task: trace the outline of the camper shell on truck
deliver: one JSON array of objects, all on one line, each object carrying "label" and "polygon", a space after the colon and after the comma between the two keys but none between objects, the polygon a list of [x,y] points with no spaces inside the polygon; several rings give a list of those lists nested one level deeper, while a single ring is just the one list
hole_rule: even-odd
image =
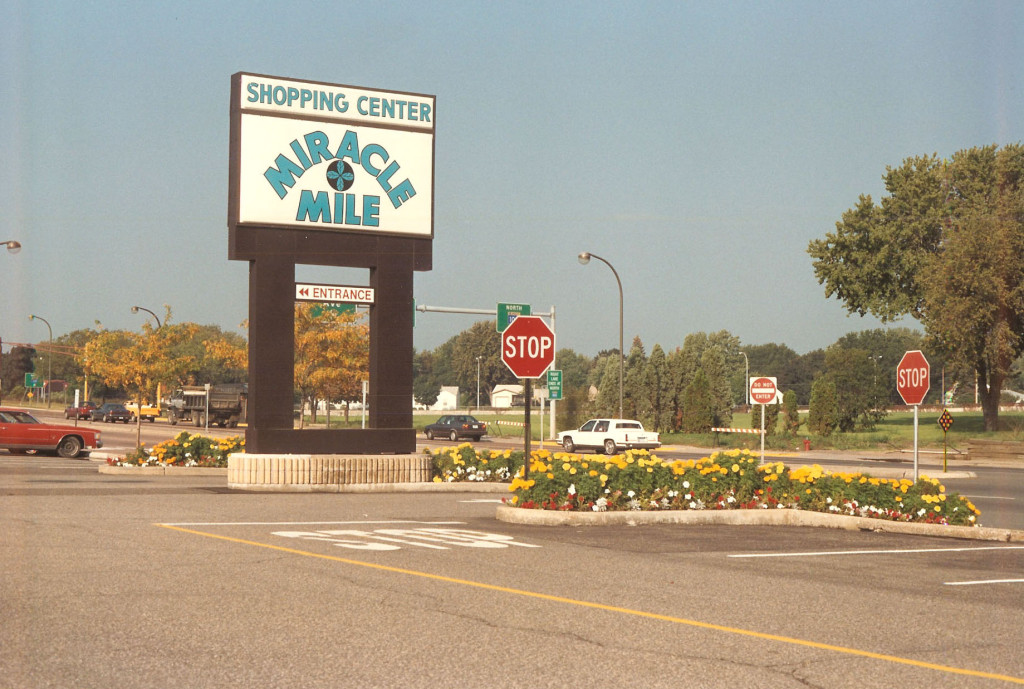
[{"label": "camper shell on truck", "polygon": [[[165,405],[167,418],[171,425],[175,425],[180,421],[186,422],[191,421],[196,428],[211,425],[233,428],[245,420],[247,397],[247,384],[218,384],[210,386],[208,394],[206,386],[182,386],[176,389]],[[207,424],[207,413],[210,417]]]}]

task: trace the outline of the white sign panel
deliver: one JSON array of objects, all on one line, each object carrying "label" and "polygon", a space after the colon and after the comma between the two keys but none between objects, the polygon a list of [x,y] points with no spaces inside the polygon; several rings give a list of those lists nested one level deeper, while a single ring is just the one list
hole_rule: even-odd
[{"label": "white sign panel", "polygon": [[237,170],[238,188],[238,223],[338,231],[383,233],[422,237],[433,237],[433,97],[380,92],[241,74],[240,111]]},{"label": "white sign panel", "polygon": [[374,289],[367,287],[305,283],[295,283],[295,300],[326,303],[341,303],[374,304]]}]

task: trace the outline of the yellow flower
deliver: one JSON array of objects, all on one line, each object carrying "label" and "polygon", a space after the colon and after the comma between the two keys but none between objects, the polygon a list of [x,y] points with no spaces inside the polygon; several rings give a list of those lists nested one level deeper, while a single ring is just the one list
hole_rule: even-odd
[{"label": "yellow flower", "polygon": [[731,467],[732,472],[736,473],[739,472],[740,468],[738,464],[734,463]]}]

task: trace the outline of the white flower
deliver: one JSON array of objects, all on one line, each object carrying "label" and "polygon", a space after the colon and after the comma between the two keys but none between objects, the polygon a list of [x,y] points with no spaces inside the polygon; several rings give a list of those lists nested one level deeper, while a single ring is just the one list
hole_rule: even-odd
[{"label": "white flower", "polygon": [[690,501],[688,505],[690,509],[696,509],[697,505],[694,501]]},{"label": "white flower", "polygon": [[570,484],[566,492],[570,495],[576,495],[576,488],[574,484]]},{"label": "white flower", "polygon": [[682,485],[683,485],[683,487],[688,489],[690,487],[690,483],[687,481],[685,479]]},{"label": "white flower", "polygon": [[627,496],[631,498],[635,497],[635,492],[631,490],[629,492],[628,490]]},{"label": "white flower", "polygon": [[735,503],[736,501],[734,496],[730,495],[727,499],[727,502],[731,504],[731,503]]}]

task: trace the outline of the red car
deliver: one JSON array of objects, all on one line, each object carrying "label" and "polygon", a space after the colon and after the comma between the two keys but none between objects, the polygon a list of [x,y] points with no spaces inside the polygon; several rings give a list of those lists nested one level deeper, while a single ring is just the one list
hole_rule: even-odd
[{"label": "red car", "polygon": [[30,414],[18,409],[0,407],[0,448],[12,451],[32,450],[55,453],[64,458],[74,458],[79,456],[83,449],[98,449],[102,447],[101,436],[99,431],[86,428],[42,423]]}]

